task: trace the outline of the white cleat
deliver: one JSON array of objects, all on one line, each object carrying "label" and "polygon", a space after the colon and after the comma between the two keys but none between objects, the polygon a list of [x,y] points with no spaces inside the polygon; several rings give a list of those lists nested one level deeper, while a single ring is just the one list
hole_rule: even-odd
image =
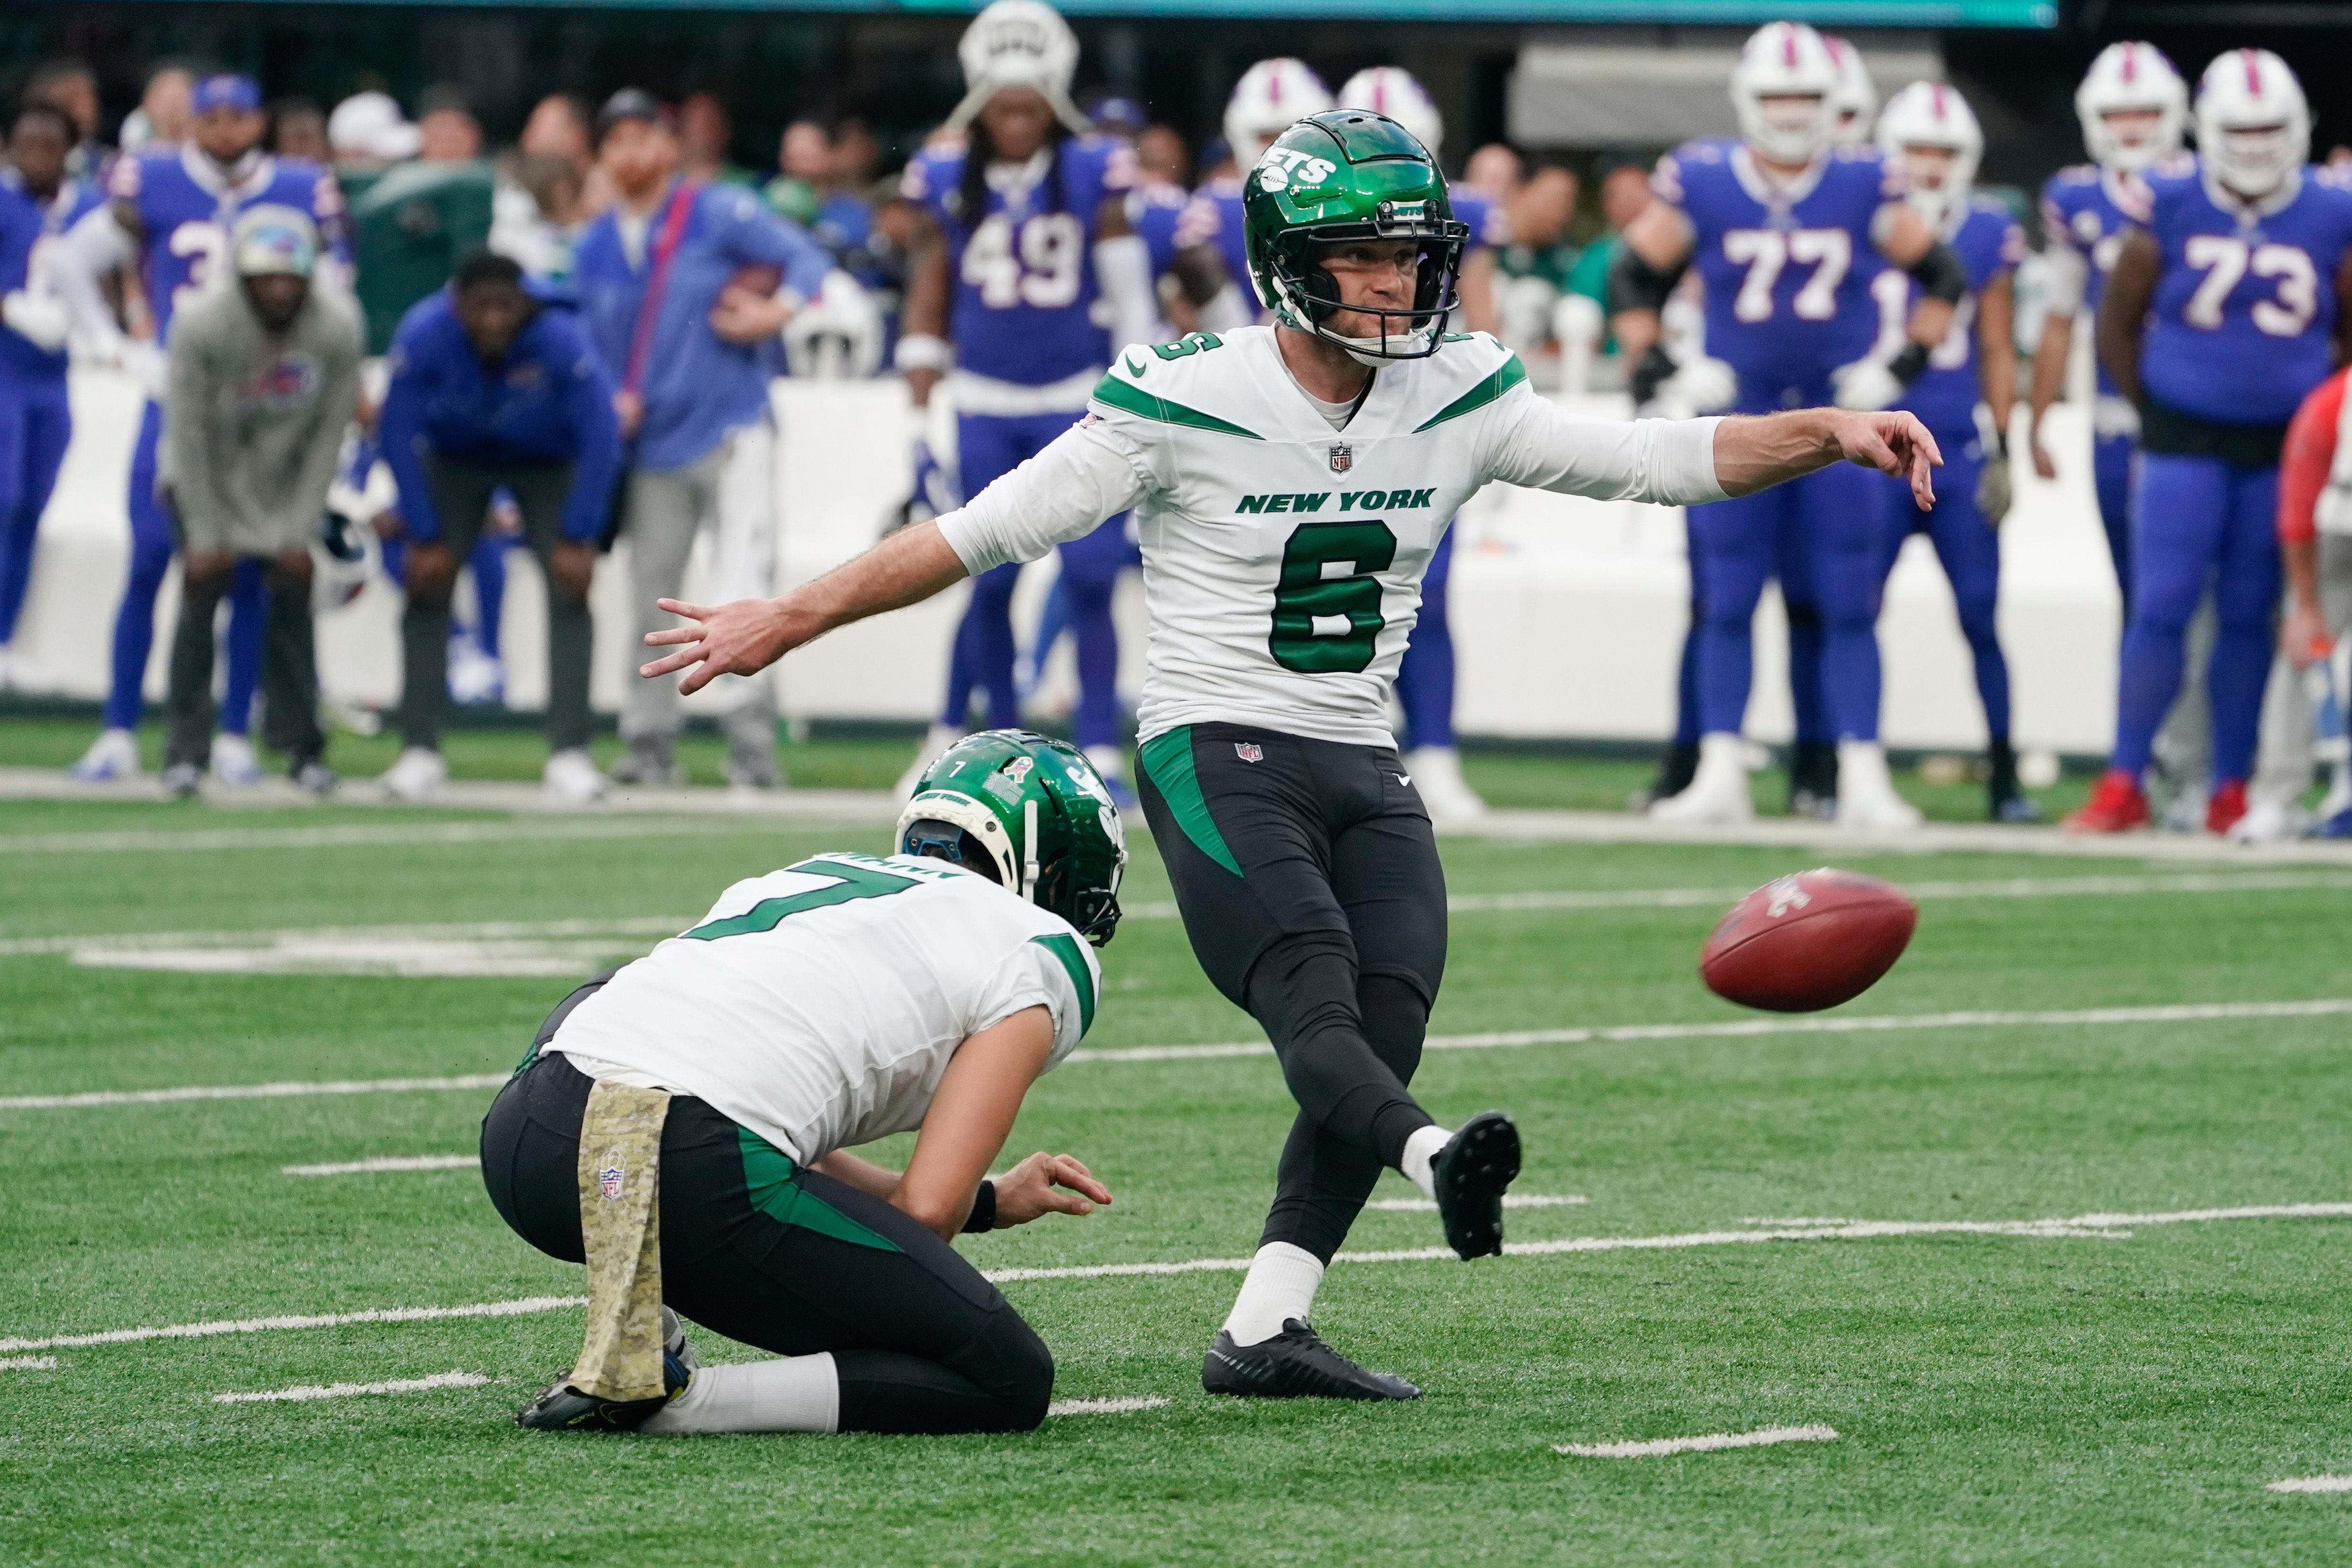
[{"label": "white cleat", "polygon": [[1895,792],[1882,747],[1877,742],[1843,741],[1839,744],[1839,792],[1835,821],[1839,826],[1862,830],[1906,830],[1917,828],[1924,821],[1921,813]]},{"label": "white cleat", "polygon": [[967,732],[957,727],[935,723],[928,732],[910,768],[900,777],[894,788],[896,796],[902,800],[913,796],[923,775],[939,758],[965,737]]},{"label": "white cleat", "polygon": [[609,782],[584,748],[572,747],[551,753],[542,773],[543,787],[549,800],[566,804],[588,804],[603,798]]},{"label": "white cleat", "polygon": [[2226,838],[2232,843],[2252,846],[2282,842],[2301,838],[2312,823],[2312,817],[2296,801],[2264,798],[2252,800],[2244,815],[2227,831]]},{"label": "white cleat", "polygon": [[105,728],[79,759],[68,768],[69,777],[79,782],[113,782],[137,779],[141,770],[136,738],[128,729]]},{"label": "white cleat", "polygon": [[447,779],[446,763],[438,750],[413,746],[403,749],[392,767],[375,780],[380,792],[391,800],[411,802],[429,801],[439,795]]},{"label": "white cleat", "polygon": [[261,783],[264,774],[248,737],[223,732],[215,737],[211,749],[210,773],[216,784],[234,789],[248,788]]},{"label": "white cleat", "polygon": [[1441,823],[1472,822],[1485,816],[1488,806],[1467,783],[1463,775],[1459,753],[1454,747],[1419,747],[1407,753],[1403,759],[1410,778],[1433,821]]},{"label": "white cleat", "polygon": [[1647,812],[1652,820],[1681,825],[1727,825],[1751,822],[1755,813],[1749,787],[1746,742],[1737,734],[1724,733],[1703,736],[1698,764],[1691,782],[1679,794],[1653,802]]},{"label": "white cleat", "polygon": [[452,641],[447,669],[447,681],[450,698],[460,706],[504,706],[504,671],[502,660],[484,654],[468,638]]}]

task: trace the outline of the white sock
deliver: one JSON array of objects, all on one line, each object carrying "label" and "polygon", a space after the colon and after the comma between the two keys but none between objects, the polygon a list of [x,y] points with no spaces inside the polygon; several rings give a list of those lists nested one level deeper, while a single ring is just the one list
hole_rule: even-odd
[{"label": "white sock", "polygon": [[1400,1171],[1416,1186],[1426,1198],[1434,1202],[1433,1159],[1451,1138],[1451,1132],[1433,1124],[1420,1129],[1409,1136],[1400,1164]]},{"label": "white sock", "polygon": [[660,1435],[736,1432],[835,1432],[839,1418],[839,1377],[831,1354],[822,1354],[697,1368],[686,1391],[636,1428],[643,1433]]},{"label": "white sock", "polygon": [[1326,1270],[1324,1264],[1304,1249],[1290,1243],[1265,1244],[1256,1253],[1223,1327],[1238,1346],[1259,1343],[1282,1333],[1286,1319],[1309,1320],[1314,1297]]}]

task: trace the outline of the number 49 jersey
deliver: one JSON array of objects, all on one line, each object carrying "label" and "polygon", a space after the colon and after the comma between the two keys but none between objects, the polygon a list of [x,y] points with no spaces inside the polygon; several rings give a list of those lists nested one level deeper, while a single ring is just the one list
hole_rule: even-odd
[{"label": "number 49 jersey", "polygon": [[109,199],[136,210],[143,234],[139,267],[160,341],[166,340],[173,313],[209,284],[226,257],[229,234],[239,214],[257,204],[283,204],[309,214],[319,227],[323,248],[348,266],[350,256],[344,204],[332,173],[307,160],[257,156],[244,178],[232,180],[190,144],[163,151],[126,154],[115,162],[109,175]]},{"label": "number 49 jersey", "polygon": [[2337,272],[2352,242],[2352,190],[2332,172],[2308,166],[2259,207],[2218,203],[2193,155],[2179,154],[2146,175],[2146,212],[2133,214],[2161,248],[2160,270],[2139,365],[2147,397],[2169,409],[2214,423],[2242,425],[2284,424],[2292,419],[2303,398],[2332,372]]},{"label": "number 49 jersey", "polygon": [[1793,183],[1779,183],[1759,168],[1747,146],[1733,138],[1707,138],[1688,142],[1660,161],[1652,181],[1654,194],[1684,214],[1694,232],[1693,265],[1705,283],[1706,352],[1732,366],[1739,382],[1737,411],[1749,413],[1829,402],[1832,371],[1866,354],[1877,332],[1877,313],[1867,285],[1881,267],[1871,231],[1879,208],[1900,193],[1895,174],[1875,148],[1832,148]]},{"label": "number 49 jersey", "polygon": [[1132,151],[1123,142],[1092,134],[1060,141],[1006,179],[1002,166],[989,172],[985,211],[976,223],[960,210],[964,152],[952,147],[924,152],[909,162],[902,180],[902,194],[929,212],[945,237],[953,285],[950,327],[958,369],[1024,387],[1041,387],[1097,373],[1109,358],[1108,321],[1097,319],[1098,286],[1092,257],[1094,219],[1103,198],[1131,189],[1139,177]]},{"label": "number 49 jersey", "polygon": [[955,1048],[966,1038],[1030,1007],[1045,1006],[1055,1028],[1048,1068],[1066,1061],[1093,1020],[1100,976],[1093,952],[1065,921],[980,875],[933,859],[825,854],[730,886],[698,924],[621,970],[567,1016],[546,1049],[572,1056],[584,1071],[695,1095],[801,1162],[919,1125]]}]

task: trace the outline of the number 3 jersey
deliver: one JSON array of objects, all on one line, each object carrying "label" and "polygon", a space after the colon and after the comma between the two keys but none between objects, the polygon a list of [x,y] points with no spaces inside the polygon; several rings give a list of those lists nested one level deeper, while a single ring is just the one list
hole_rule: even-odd
[{"label": "number 3 jersey", "polygon": [[2307,166],[2270,199],[2251,207],[2209,186],[2196,158],[2183,153],[2160,163],[2145,175],[2145,211],[2131,214],[2159,246],[2162,262],[2139,361],[2143,389],[2149,401],[2200,420],[2229,425],[2284,425],[2307,393],[2332,373],[2336,273],[2352,241],[2352,190],[2332,172]]},{"label": "number 3 jersey", "polygon": [[239,214],[255,204],[283,204],[305,213],[318,225],[323,250],[348,265],[349,250],[343,203],[333,174],[310,161],[256,155],[242,176],[232,178],[190,144],[168,150],[123,155],[113,164],[109,176],[110,200],[136,210],[142,232],[140,274],[154,319],[156,341],[165,342],[173,310],[213,281],[226,261],[229,233]]},{"label": "number 3 jersey", "polygon": [[[908,164],[901,193],[929,213],[945,238],[954,289],[950,325],[959,371],[1021,387],[1039,388],[1095,376],[1109,358],[1108,322],[1101,316],[1091,246],[1096,214],[1105,196],[1127,192],[1138,180],[1132,152],[1125,144],[1098,135],[1061,141],[1022,165],[996,165],[987,171],[985,211],[976,223],[961,210],[964,152],[953,147],[923,152]],[[1085,399],[1082,383],[1057,407],[1075,407]]]},{"label": "number 3 jersey", "polygon": [[1651,181],[1654,194],[1684,214],[1695,234],[1692,264],[1705,283],[1706,353],[1731,365],[1739,382],[1736,412],[1750,413],[1829,403],[1832,371],[1867,354],[1877,332],[1877,313],[1867,285],[1881,267],[1872,231],[1878,209],[1901,193],[1892,169],[1874,148],[1831,148],[1791,182],[1770,177],[1736,138],[1708,138],[1690,141],[1660,161]]},{"label": "number 3 jersey", "polygon": [[1094,392],[1087,420],[937,525],[968,570],[1035,558],[1121,510],[1136,507],[1150,632],[1138,722],[1144,738],[1194,722],[1236,722],[1344,744],[1390,747],[1389,692],[1418,614],[1422,577],[1450,518],[1492,478],[1590,497],[1685,503],[1722,498],[1712,465],[1713,420],[1613,422],[1581,419],[1533,394],[1518,359],[1483,333],[1447,337],[1433,356],[1384,366],[1339,430],[1295,382],[1277,348],[1277,329],[1263,326],[1123,350]]},{"label": "number 3 jersey", "polygon": [[1094,1016],[1100,973],[1092,950],[1065,921],[978,874],[927,858],[825,854],[729,887],[700,923],[620,970],[569,1014],[544,1050],[565,1053],[585,1073],[696,1096],[802,1163],[920,1124],[955,1048],[966,1038],[1031,1007],[1046,1007],[1055,1028],[1049,1070],[1074,1051]]}]

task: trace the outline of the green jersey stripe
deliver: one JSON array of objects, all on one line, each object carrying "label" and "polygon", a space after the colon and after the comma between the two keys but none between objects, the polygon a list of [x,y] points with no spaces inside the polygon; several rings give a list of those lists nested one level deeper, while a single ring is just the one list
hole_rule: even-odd
[{"label": "green jersey stripe", "polygon": [[1470,413],[1493,402],[1527,379],[1526,368],[1517,355],[1511,354],[1502,366],[1416,428],[1414,434],[1423,433],[1443,423]]},{"label": "green jersey stripe", "polygon": [[1190,426],[1255,440],[1264,439],[1254,432],[1214,416],[1149,393],[1111,373],[1107,373],[1093,392],[1093,399],[1110,407],[1160,422]]},{"label": "green jersey stripe", "polygon": [[1042,946],[1056,959],[1068,976],[1079,1003],[1080,1038],[1090,1029],[1097,1007],[1096,989],[1092,972],[1076,937],[1060,933],[1032,937],[1034,943]]}]

